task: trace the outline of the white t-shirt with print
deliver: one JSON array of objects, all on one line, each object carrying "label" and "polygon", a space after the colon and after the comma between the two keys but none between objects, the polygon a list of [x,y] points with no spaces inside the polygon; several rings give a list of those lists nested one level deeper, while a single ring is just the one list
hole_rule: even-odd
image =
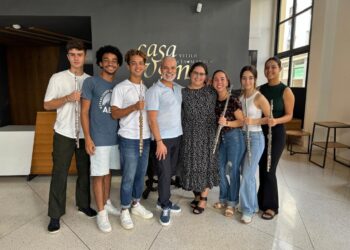
[{"label": "white t-shirt with print", "polygon": [[[129,106],[134,104],[139,101],[140,93],[141,91],[141,95],[144,99],[147,88],[144,84],[136,84],[126,79],[114,87],[111,99],[111,106],[115,106],[121,109],[127,108]],[[129,139],[139,139],[140,137],[139,119],[140,111],[134,111],[126,116],[121,118],[119,122],[119,127],[118,134],[123,137]],[[150,138],[150,131],[148,123],[147,114],[146,110],[142,110],[143,120],[143,139],[147,139]]]},{"label": "white t-shirt with print", "polygon": [[[75,77],[73,73],[67,70],[53,74],[51,77],[47,88],[44,100],[45,102],[50,101],[54,99],[61,98],[72,93],[75,89]],[[54,127],[55,132],[67,137],[71,138],[75,138],[75,102],[68,102],[57,109],[57,115]],[[89,75],[85,73],[80,76],[76,76],[76,77],[80,91],[84,81]],[[83,131],[81,127],[81,123],[79,120],[80,132],[79,138],[84,138]]]}]

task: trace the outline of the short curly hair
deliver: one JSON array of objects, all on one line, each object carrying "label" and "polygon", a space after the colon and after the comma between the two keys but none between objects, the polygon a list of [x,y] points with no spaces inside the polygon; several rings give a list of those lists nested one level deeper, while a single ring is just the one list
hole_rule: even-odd
[{"label": "short curly hair", "polygon": [[110,45],[106,45],[99,48],[96,53],[96,63],[100,68],[100,62],[102,62],[102,58],[104,54],[109,53],[114,54],[117,58],[119,66],[122,66],[123,61],[123,57],[122,54],[118,48]]}]

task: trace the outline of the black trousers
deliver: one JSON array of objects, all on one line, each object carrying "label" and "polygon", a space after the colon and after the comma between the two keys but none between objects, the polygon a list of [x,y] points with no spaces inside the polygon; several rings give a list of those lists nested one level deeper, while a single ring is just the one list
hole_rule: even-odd
[{"label": "black trousers", "polygon": [[158,176],[158,194],[159,196],[158,201],[163,209],[171,206],[170,195],[171,197],[170,189],[172,176],[176,175],[176,168],[178,164],[179,152],[181,136],[169,139],[163,139],[163,142],[167,148],[167,154],[165,159],[161,160],[155,159],[157,176]]},{"label": "black trousers", "polygon": [[59,218],[65,213],[66,203],[66,194],[68,170],[74,153],[76,154],[76,159],[77,173],[78,175],[76,183],[76,205],[81,208],[86,208],[90,206],[91,199],[90,196],[90,159],[85,150],[85,140],[80,138],[80,146],[78,150],[76,147],[76,143],[75,139],[69,138],[54,132],[53,147],[53,151],[52,155],[53,159],[53,165],[49,196],[48,216],[52,218]]},{"label": "black trousers", "polygon": [[278,188],[277,184],[276,171],[278,163],[283,151],[285,145],[286,137],[285,132],[285,128],[283,124],[279,124],[272,128],[272,134],[271,165],[270,170],[271,171],[267,172],[267,145],[268,141],[267,137],[268,133],[268,126],[262,126],[265,139],[265,148],[261,158],[259,162],[259,170],[260,184],[258,192],[258,203],[260,210],[265,211],[268,209],[270,209],[278,213],[279,204],[278,199]]}]

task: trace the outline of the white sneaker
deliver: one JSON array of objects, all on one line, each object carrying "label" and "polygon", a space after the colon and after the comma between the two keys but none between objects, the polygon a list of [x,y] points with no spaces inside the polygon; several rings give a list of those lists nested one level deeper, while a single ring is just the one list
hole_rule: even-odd
[{"label": "white sneaker", "polygon": [[244,215],[241,217],[241,221],[245,224],[248,224],[252,222],[252,216]]},{"label": "white sneaker", "polygon": [[[239,213],[242,213],[242,209],[241,206],[237,206],[236,209]],[[259,212],[259,208],[256,208],[254,212],[257,213]]]},{"label": "white sneaker", "polygon": [[131,211],[132,214],[137,215],[145,219],[149,219],[153,217],[153,213],[149,211],[138,202],[136,205],[132,206]]},{"label": "white sneaker", "polygon": [[132,229],[134,226],[133,222],[130,216],[129,210],[127,209],[121,211],[120,219],[121,221],[121,226],[122,224],[123,228],[128,229]]},{"label": "white sneaker", "polygon": [[120,211],[114,206],[113,205],[110,200],[107,200],[106,204],[105,204],[104,208],[107,212],[109,214],[113,215],[118,216],[120,215]]},{"label": "white sneaker", "polygon": [[112,231],[112,228],[108,218],[108,215],[106,210],[101,210],[103,211],[98,212],[97,217],[97,223],[98,227],[102,232],[107,233]]}]

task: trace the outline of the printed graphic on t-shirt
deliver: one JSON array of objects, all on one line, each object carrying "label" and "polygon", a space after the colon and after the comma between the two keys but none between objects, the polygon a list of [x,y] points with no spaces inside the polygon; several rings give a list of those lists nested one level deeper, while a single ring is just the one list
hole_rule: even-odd
[{"label": "printed graphic on t-shirt", "polygon": [[107,113],[109,114],[111,113],[110,102],[113,89],[109,89],[105,91],[104,91],[100,98],[99,105],[100,111],[101,109],[103,113]]}]

